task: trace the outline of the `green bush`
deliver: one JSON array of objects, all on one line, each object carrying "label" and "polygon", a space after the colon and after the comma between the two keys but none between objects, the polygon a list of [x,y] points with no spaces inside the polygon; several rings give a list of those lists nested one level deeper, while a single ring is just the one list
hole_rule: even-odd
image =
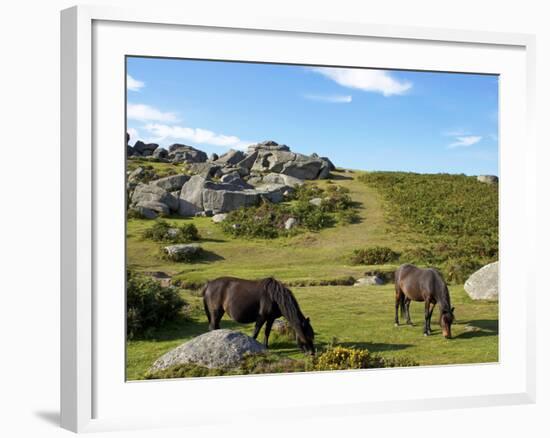
[{"label": "green bush", "polygon": [[310,231],[318,231],[324,228],[332,226],[334,223],[334,218],[325,212],[323,208],[312,204],[307,201],[300,200],[296,204],[292,206],[292,215],[297,219],[299,224]]},{"label": "green bush", "polygon": [[243,208],[230,212],[227,217],[221,224],[223,231],[236,237],[260,238],[267,239],[276,238],[285,231],[284,227],[285,221],[292,215],[286,206],[265,202],[257,207],[253,207]]},{"label": "green bush", "polygon": [[127,271],[126,295],[127,305],[127,335],[129,339],[146,336],[166,322],[173,320],[179,315],[186,303],[173,288],[162,287],[160,283],[148,277]]},{"label": "green bush", "polygon": [[172,225],[163,220],[157,220],[153,226],[145,230],[142,237],[160,242],[181,243],[186,243],[199,240],[200,236],[197,228],[193,223],[189,223],[177,226]]},{"label": "green bush", "polygon": [[445,262],[442,267],[443,274],[445,278],[448,282],[457,283],[455,284],[463,283],[467,280],[470,275],[482,267],[482,265],[477,260],[470,258],[463,257],[465,258],[454,259],[450,259]]},{"label": "green bush", "polygon": [[351,259],[351,264],[377,265],[384,264],[396,261],[399,257],[399,253],[398,253],[387,247],[374,246],[374,247],[354,250]]}]

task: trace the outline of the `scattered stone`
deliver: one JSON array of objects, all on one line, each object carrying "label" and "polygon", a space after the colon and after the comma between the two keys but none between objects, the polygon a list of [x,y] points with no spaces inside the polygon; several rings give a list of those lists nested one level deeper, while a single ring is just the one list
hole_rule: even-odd
[{"label": "scattered stone", "polygon": [[322,203],[322,199],[320,198],[313,198],[309,200],[309,203],[315,206],[320,207]]},{"label": "scattered stone", "polygon": [[144,170],[142,167],[138,167],[129,173],[128,176],[127,180],[129,183],[138,182],[143,174],[144,174]]},{"label": "scattered stone", "polygon": [[220,223],[224,221],[227,217],[227,214],[225,213],[218,213],[220,214],[216,214],[212,217],[212,221],[215,223]]},{"label": "scattered stone", "polygon": [[185,364],[195,364],[209,368],[228,369],[237,367],[240,363],[245,355],[252,354],[262,353],[266,350],[264,346],[252,338],[242,333],[236,331],[225,329],[219,329],[202,334],[166,353],[162,357],[155,361],[150,371],[154,372],[167,369],[173,366]]},{"label": "scattered stone", "polygon": [[296,226],[297,225],[297,221],[295,218],[291,217],[285,221],[285,222],[284,226],[286,230],[290,230]]},{"label": "scattered stone", "polygon": [[374,276],[368,276],[361,278],[357,279],[354,285],[355,286],[362,286],[379,285],[383,285],[387,282],[381,277],[376,275]]},{"label": "scattered stone", "polygon": [[210,162],[199,162],[197,163],[187,163],[186,166],[187,171],[194,175],[200,175],[206,178],[214,177],[221,168],[221,166]]},{"label": "scattered stone", "polygon": [[491,175],[480,175],[476,177],[479,182],[490,184],[495,184],[499,182],[499,178],[497,176]]},{"label": "scattered stone", "polygon": [[219,156],[218,154],[214,153],[212,153],[210,157],[210,161],[214,161],[218,160]]},{"label": "scattered stone", "polygon": [[471,275],[465,283],[464,288],[468,295],[474,300],[494,300],[498,299],[499,266],[499,262],[497,261],[483,267]]},{"label": "scattered stone", "polygon": [[163,248],[164,252],[169,259],[173,261],[180,262],[186,262],[191,260],[198,256],[202,251],[201,245],[194,243],[190,244],[178,244],[167,246]]},{"label": "scattered stone", "polygon": [[171,281],[171,276],[164,272],[158,271],[154,271],[152,272],[144,272],[144,275],[150,276],[153,279],[159,282],[162,287],[170,287],[172,282]]}]

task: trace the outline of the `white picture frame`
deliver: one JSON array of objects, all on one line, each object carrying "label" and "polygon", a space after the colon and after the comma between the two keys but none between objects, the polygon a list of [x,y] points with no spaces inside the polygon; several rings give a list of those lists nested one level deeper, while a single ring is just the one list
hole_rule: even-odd
[{"label": "white picture frame", "polygon": [[[535,211],[535,145],[532,132],[534,104],[534,37],[530,35],[346,23],[249,17],[239,13],[232,16],[199,15],[187,10],[141,10],[79,5],[61,12],[61,148],[61,426],[75,432],[201,424],[202,392],[215,388],[225,391],[251,391],[264,385],[307,388],[298,414],[284,407],[285,399],[274,395],[272,405],[256,406],[237,395],[234,409],[217,419],[222,424],[235,414],[263,418],[275,405],[280,419],[288,418],[383,412],[530,403],[535,401],[535,372],[534,309],[525,304],[534,297],[534,273],[528,264],[514,259],[514,253],[535,247],[536,236],[535,220],[523,206]],[[278,61],[350,65],[344,47],[373,47],[374,67],[495,73],[507,79],[501,86],[501,244],[500,363],[493,365],[478,365],[349,372],[314,373],[274,376],[255,376],[151,382],[125,382],[121,365],[124,318],[119,308],[123,302],[124,216],[120,206],[124,184],[123,160],[125,135],[121,94],[121,54],[183,57],[178,47],[157,43],[164,39],[179,37],[193,39],[193,49],[186,56],[216,59],[239,59],[247,49],[246,60]],[[423,392],[412,383],[406,393],[381,397],[377,391],[392,380],[413,374],[419,379],[429,371],[441,378],[452,374],[457,385]],[[193,406],[170,405],[183,386],[197,396]],[[121,147],[112,160],[106,161],[104,144],[119,139]],[[220,36],[224,33],[240,43],[223,49]],[[517,304],[507,300],[507,289],[522,290]],[[103,206],[114,207],[115,214],[106,220]],[[298,51],[308,48],[311,58],[305,62]],[[419,66],[414,53],[432,60]],[[508,268],[514,261],[514,275],[529,280],[517,282]],[[301,42],[293,53],[288,46],[289,41]],[[262,44],[269,40],[270,53],[262,53]],[[117,292],[102,296],[107,284]],[[520,236],[512,231],[520,225],[525,232]],[[314,390],[321,383],[325,396]],[[141,412],[136,400],[146,403]],[[391,52],[382,55],[381,44]],[[162,395],[168,403],[157,402]]]}]

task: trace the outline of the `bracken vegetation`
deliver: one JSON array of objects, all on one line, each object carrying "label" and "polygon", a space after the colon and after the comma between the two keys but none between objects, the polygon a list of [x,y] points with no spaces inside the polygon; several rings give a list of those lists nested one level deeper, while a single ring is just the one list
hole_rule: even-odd
[{"label": "bracken vegetation", "polygon": [[358,177],[361,181],[379,190],[386,201],[385,205],[387,220],[390,225],[398,229],[414,232],[425,236],[427,243],[423,246],[404,251],[401,255],[402,261],[439,267],[449,281],[462,282],[473,272],[482,266],[498,259],[498,185],[484,184],[477,181],[475,177],[460,175],[436,174],[438,175],[395,172],[369,172]]},{"label": "bracken vegetation", "polygon": [[[283,236],[294,235],[302,231],[318,231],[336,224],[347,224],[359,222],[359,216],[356,211],[356,207],[349,194],[349,189],[336,185],[329,185],[324,189],[312,184],[305,184],[296,188],[290,197],[289,203],[273,204],[267,201],[256,207],[241,208],[230,213],[221,225],[224,232],[235,237],[271,239]],[[291,218],[296,221],[296,225],[289,229],[285,228],[286,221]]]}]

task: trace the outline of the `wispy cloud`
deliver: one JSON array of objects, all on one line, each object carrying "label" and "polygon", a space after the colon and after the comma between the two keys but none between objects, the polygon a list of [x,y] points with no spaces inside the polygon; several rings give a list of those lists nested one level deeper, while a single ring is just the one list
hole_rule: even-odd
[{"label": "wispy cloud", "polygon": [[152,137],[150,140],[158,143],[165,142],[169,140],[175,140],[186,141],[193,144],[204,144],[222,147],[240,149],[244,149],[255,142],[242,141],[238,136],[219,134],[205,129],[180,126],[171,126],[163,124],[148,124],[143,127]]},{"label": "wispy cloud", "polygon": [[130,142],[132,142],[132,143],[140,139],[140,134],[137,129],[131,127],[127,129],[127,132],[130,136]]},{"label": "wispy cloud", "polygon": [[169,112],[164,112],[157,109],[148,105],[142,104],[136,104],[128,103],[127,108],[127,118],[144,122],[152,121],[163,122],[175,122],[178,120],[175,113]]},{"label": "wispy cloud", "polygon": [[137,80],[128,74],[127,75],[127,82],[126,80],[127,86],[127,90],[134,91],[140,91],[145,85],[145,83],[141,81]]},{"label": "wispy cloud", "polygon": [[307,94],[303,96],[309,100],[321,102],[334,103],[352,103],[352,95],[323,95]]},{"label": "wispy cloud", "polygon": [[357,89],[368,92],[374,92],[383,94],[384,96],[401,95],[405,93],[412,88],[412,83],[408,81],[403,81],[399,80],[386,71],[380,70],[360,69],[338,68],[314,67],[309,70],[320,74],[334,81],[340,85],[349,88]]},{"label": "wispy cloud", "polygon": [[455,139],[456,141],[448,145],[449,148],[468,147],[469,147],[478,143],[482,140],[483,136],[459,136]]}]

